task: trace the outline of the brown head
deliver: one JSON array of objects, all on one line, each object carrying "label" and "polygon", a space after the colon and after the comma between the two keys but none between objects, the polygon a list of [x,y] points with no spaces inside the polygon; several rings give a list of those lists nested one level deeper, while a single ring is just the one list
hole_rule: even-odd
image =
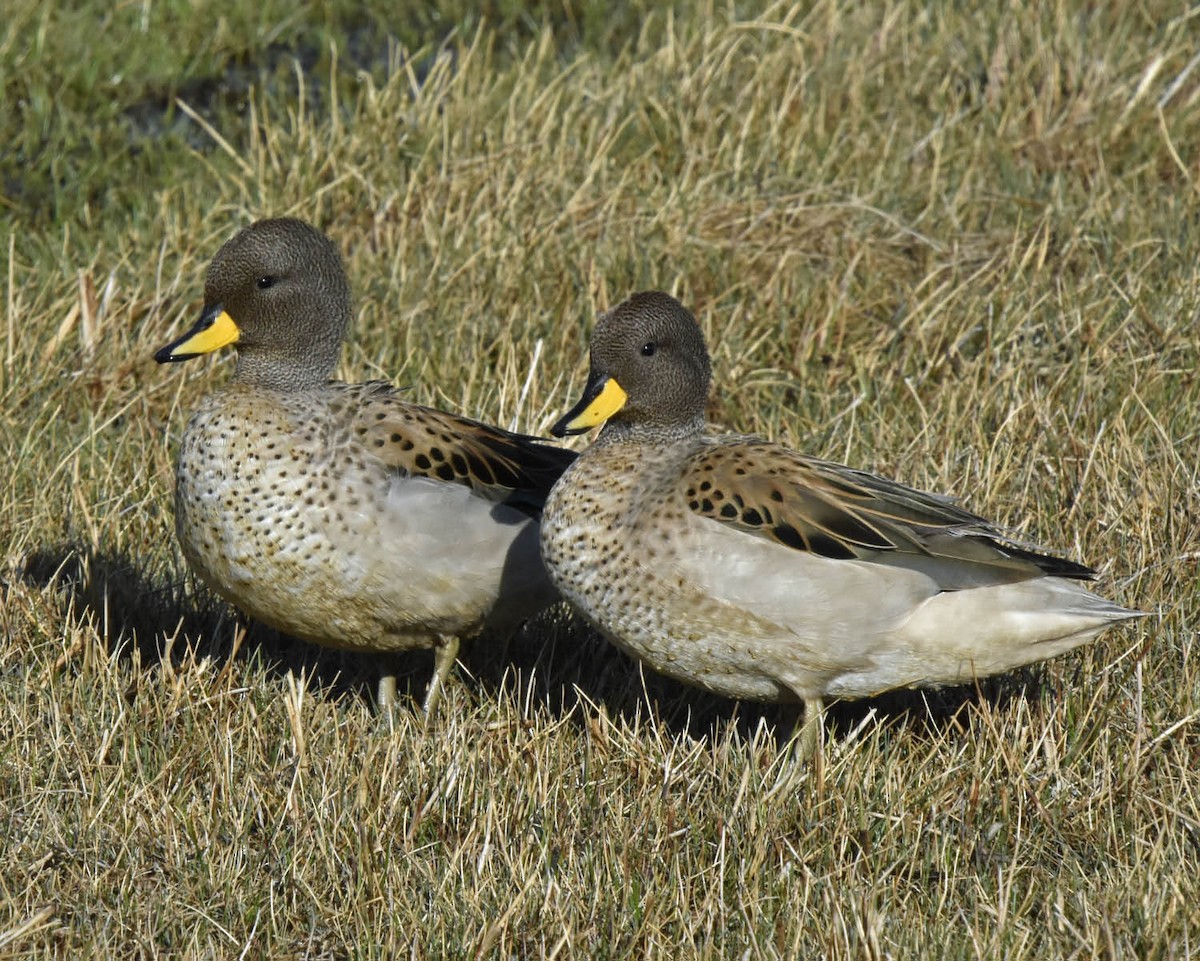
[{"label": "brown head", "polygon": [[205,285],[205,306],[197,323],[183,337],[159,350],[154,357],[160,363],[184,361],[234,343],[238,355],[237,380],[246,385],[288,390],[317,386],[328,380],[334,368],[351,315],[350,289],[339,253],[330,239],[306,222],[291,217],[258,221],[237,234],[220,248],[209,267]]},{"label": "brown head", "polygon": [[631,431],[669,438],[703,431],[705,406],[711,378],[711,367],[703,336],[693,315],[675,299],[662,291],[638,292],[599,318],[591,343],[589,376],[582,400],[551,429],[555,436],[580,433],[607,421],[606,433]]}]

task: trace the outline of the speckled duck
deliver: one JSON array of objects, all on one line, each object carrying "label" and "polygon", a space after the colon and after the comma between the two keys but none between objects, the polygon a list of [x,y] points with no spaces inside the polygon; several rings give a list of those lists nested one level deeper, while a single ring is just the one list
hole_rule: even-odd
[{"label": "speckled duck", "polygon": [[1095,595],[1081,584],[1095,573],[1079,563],[1030,551],[945,497],[924,493],[872,474],[813,458],[759,438],[707,434],[703,415],[712,372],[701,332],[690,312],[664,292],[636,294],[600,318],[591,340],[591,371],[582,401],[553,428],[558,437],[605,424],[597,439],[562,476],[547,499],[542,522],[542,551],[550,574],[563,594],[616,644],[658,671],[725,696],[771,701],[801,699],[807,708],[801,751],[814,749],[824,700],[865,697],[896,687],[963,683],[1064,653],[1138,613]]},{"label": "speckled duck", "polygon": [[[255,619],[303,640],[332,647],[383,653],[428,647],[436,650],[436,669],[424,702],[429,711],[457,655],[460,641],[484,630],[506,632],[557,599],[538,554],[538,521],[545,496],[574,455],[565,450],[449,413],[405,402],[386,382],[350,384],[330,380],[351,315],[351,294],[340,256],[330,239],[304,221],[287,218],[260,221],[242,230],[220,248],[207,271],[204,312],[192,330],[155,354],[159,363],[184,361],[232,344],[238,353],[233,382],[205,397],[187,424],[179,451],[175,500],[176,532],[186,561],[207,585]],[[394,700],[395,676],[385,670],[378,690],[384,706]]]}]

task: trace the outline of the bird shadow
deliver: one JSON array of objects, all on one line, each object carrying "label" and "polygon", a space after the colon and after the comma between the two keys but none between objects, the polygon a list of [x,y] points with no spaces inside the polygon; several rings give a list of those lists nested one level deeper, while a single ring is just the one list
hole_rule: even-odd
[{"label": "bird shadow", "polygon": [[[66,542],[33,551],[19,573],[26,585],[55,596],[64,619],[94,629],[108,655],[124,660],[136,657],[152,671],[165,664],[178,669],[188,662],[206,659],[219,668],[235,661],[257,662],[269,676],[281,680],[289,675],[302,679],[307,689],[324,692],[329,696],[371,701],[379,662],[369,655],[327,649],[299,641],[245,617],[206,589],[198,589],[190,575],[156,577],[123,552]],[[400,666],[416,676],[420,655]]]},{"label": "bird shadow", "polygon": [[[123,552],[63,543],[32,552],[19,574],[28,586],[55,594],[65,619],[92,625],[110,655],[129,660],[136,656],[152,670],[165,663],[175,668],[206,657],[218,669],[234,661],[256,661],[272,679],[300,678],[309,690],[333,698],[372,704],[381,663],[378,656],[330,649],[306,643],[245,618],[212,593],[189,584],[189,576],[153,575]],[[720,697],[646,669],[605,640],[564,604],[558,604],[526,623],[506,641],[485,635],[464,647],[458,676],[482,698],[505,698],[522,710],[537,707],[557,719],[583,727],[599,709],[634,726],[652,720],[671,736],[703,740],[731,733],[749,742],[765,726],[783,747],[802,715],[799,704],[763,704]],[[831,703],[826,714],[826,736],[848,739],[870,722],[937,737],[949,730],[968,730],[979,722],[981,703],[1001,712],[1017,701],[1040,699],[1045,688],[1036,669],[1025,669],[970,685],[930,690],[899,690],[870,699]],[[395,672],[400,703],[420,704],[431,674],[432,658],[426,651],[389,655],[388,667]]]},{"label": "bird shadow", "polygon": [[[505,645],[476,644],[463,658],[473,682],[490,697],[502,696],[519,705],[540,705],[556,717],[582,725],[599,710],[633,724],[652,719],[669,734],[698,740],[713,739],[731,732],[741,739],[751,741],[764,726],[772,731],[780,748],[790,741],[804,715],[800,703],[765,703],[735,700],[699,689],[650,670],[606,641],[580,617],[561,603],[527,624]],[[931,689],[899,689],[870,698],[829,703],[825,717],[826,736],[841,740],[853,738],[865,727],[876,724],[926,737],[942,737],[949,731],[966,733],[984,720],[982,705],[1001,713],[1020,701],[1038,701],[1047,690],[1037,668],[1027,668],[980,680],[973,684]]]}]

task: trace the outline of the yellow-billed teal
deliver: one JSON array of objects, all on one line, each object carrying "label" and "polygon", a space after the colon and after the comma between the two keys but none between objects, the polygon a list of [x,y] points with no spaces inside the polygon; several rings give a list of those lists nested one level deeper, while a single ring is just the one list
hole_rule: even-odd
[{"label": "yellow-billed teal", "polygon": [[[220,248],[207,271],[204,310],[192,330],[154,355],[160,363],[186,360],[232,344],[238,353],[233,382],[205,397],[188,422],[179,451],[175,505],[177,535],[188,564],[212,589],[252,617],[295,637],[324,646],[383,653],[434,647],[437,665],[424,702],[428,712],[457,656],[460,640],[483,631],[508,631],[558,598],[538,555],[538,521],[546,493],[575,455],[565,450],[465,418],[406,402],[385,382],[350,384],[330,380],[352,312],[349,286],[338,250],[326,236],[300,219],[270,219],[246,227]],[[378,692],[382,706],[394,698],[395,675],[385,670]]]},{"label": "yellow-billed teal", "polygon": [[582,401],[552,429],[558,437],[605,424],[598,437],[556,483],[545,505],[541,534],[543,558],[559,590],[614,643],[664,674],[723,695],[760,700],[802,700],[807,708],[802,750],[813,750],[825,698],[862,698],[896,687],[962,683],[1058,655],[1094,638],[1109,625],[1138,615],[1083,588],[1095,572],[1074,562],[1033,552],[944,497],[915,490],[876,475],[817,459],[752,436],[710,436],[703,421],[711,371],[703,335],[690,312],[664,292],[639,292],[600,318],[591,341],[590,372]]}]

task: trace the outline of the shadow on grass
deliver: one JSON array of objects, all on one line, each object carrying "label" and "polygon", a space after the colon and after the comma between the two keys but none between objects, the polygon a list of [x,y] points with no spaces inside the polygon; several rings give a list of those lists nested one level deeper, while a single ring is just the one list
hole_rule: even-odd
[{"label": "shadow on grass", "polygon": [[[91,624],[108,652],[128,659],[136,649],[143,664],[156,668],[166,657],[177,668],[190,658],[207,658],[222,667],[232,659],[259,663],[270,676],[281,680],[290,672],[305,679],[307,687],[335,696],[370,700],[378,671],[378,661],[371,656],[326,649],[298,641],[258,623],[245,620],[235,609],[204,589],[187,590],[188,580],[153,577],[125,554],[66,543],[34,552],[23,567],[22,578],[31,587],[55,592],[65,617],[78,625]],[[240,625],[247,629],[241,645],[234,645]],[[421,655],[413,655],[413,673]]]},{"label": "shadow on grass", "polygon": [[[607,642],[562,604],[524,626],[507,646],[489,645],[485,637],[465,654],[464,662],[474,682],[493,696],[502,693],[517,704],[544,705],[556,716],[572,716],[574,723],[584,723],[597,707],[627,721],[654,719],[673,735],[685,734],[698,739],[715,737],[726,725],[733,725],[739,736],[750,740],[762,724],[773,729],[778,744],[785,745],[804,713],[800,703],[771,704],[725,698],[684,684],[645,668]],[[912,731],[917,736],[940,734],[951,728],[965,733],[982,719],[974,707],[984,702],[1000,712],[1021,700],[1037,700],[1044,694],[1039,672],[1035,667],[981,680],[979,684],[925,690],[901,689],[868,699],[829,703],[826,715],[826,735],[843,740],[866,722]]]},{"label": "shadow on grass", "polygon": [[[176,667],[186,659],[207,657],[221,667],[233,659],[259,662],[268,675],[281,680],[290,672],[322,695],[371,703],[381,664],[379,657],[324,648],[297,640],[244,618],[207,590],[187,591],[184,580],[155,579],[123,554],[64,543],[32,554],[22,573],[29,586],[56,591],[66,618],[93,625],[109,652],[129,657],[136,648],[143,663],[156,666],[167,656]],[[731,724],[747,740],[765,723],[782,746],[803,714],[798,704],[764,704],[719,697],[645,669],[604,640],[561,604],[524,625],[507,644],[485,635],[465,645],[457,681],[479,689],[481,694],[548,710],[553,715],[583,726],[598,707],[628,723],[655,721],[672,734],[704,739]],[[965,731],[979,719],[972,706],[984,701],[1000,711],[1019,699],[1038,699],[1042,690],[1037,671],[1028,669],[967,686],[930,690],[900,690],[868,700],[832,703],[827,712],[827,736],[846,738],[874,713],[876,722],[917,733],[940,733],[951,727]],[[431,676],[432,655],[424,650],[391,656],[401,704],[419,705]],[[235,650],[236,631],[244,623],[247,636]]]}]

